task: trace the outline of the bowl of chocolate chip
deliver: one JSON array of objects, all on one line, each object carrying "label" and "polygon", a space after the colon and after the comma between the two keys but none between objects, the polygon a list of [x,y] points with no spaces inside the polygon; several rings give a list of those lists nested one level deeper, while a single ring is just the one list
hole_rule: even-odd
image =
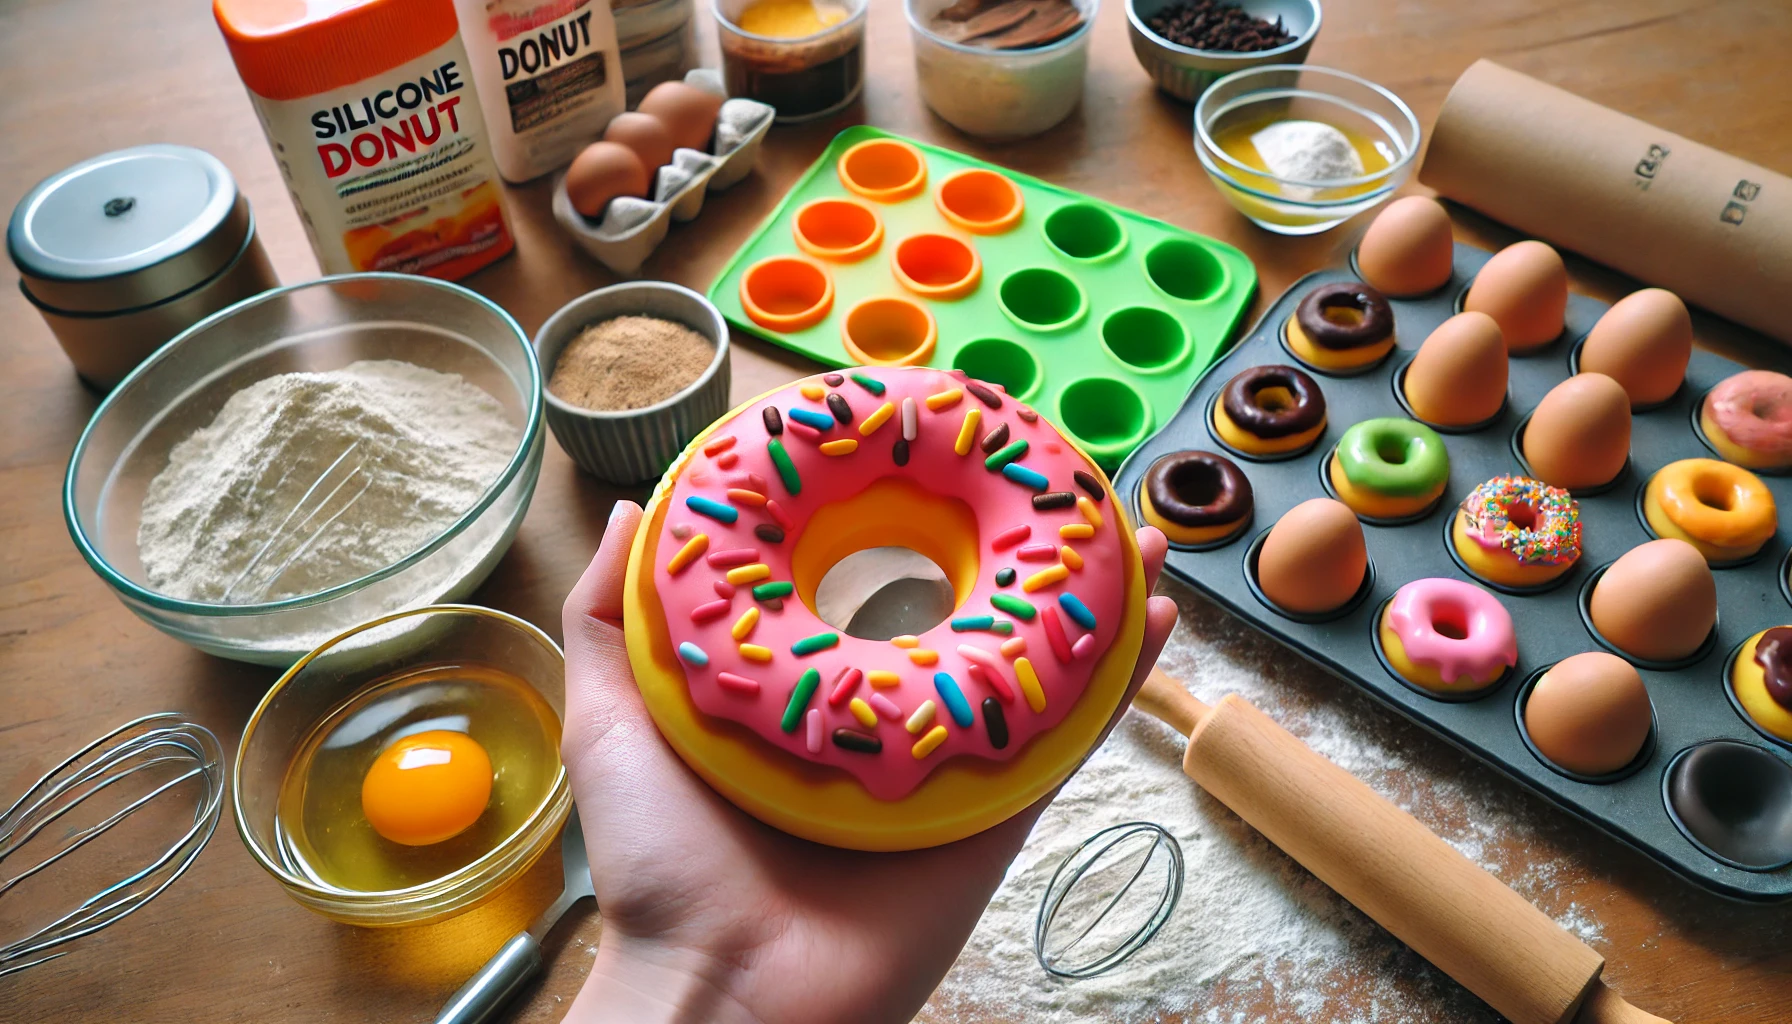
[{"label": "bowl of chocolate chip", "polygon": [[1303,63],[1321,26],[1321,10],[1318,0],[1126,0],[1128,29],[1134,54],[1162,91],[1185,102],[1194,102],[1215,80],[1234,72],[1262,65]]}]

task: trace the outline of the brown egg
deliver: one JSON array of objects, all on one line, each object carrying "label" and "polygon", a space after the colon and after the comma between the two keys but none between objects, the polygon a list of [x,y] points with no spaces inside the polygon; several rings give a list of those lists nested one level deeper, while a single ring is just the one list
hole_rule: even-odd
[{"label": "brown egg", "polygon": [[656,86],[645,95],[637,108],[640,113],[652,115],[664,123],[671,135],[675,146],[707,152],[710,139],[713,134],[723,97],[677,81],[669,81]]},{"label": "brown egg", "polygon": [[1452,275],[1453,243],[1451,223],[1443,205],[1428,197],[1410,196],[1393,202],[1377,215],[1360,242],[1357,252],[1358,269],[1365,281],[1389,296],[1402,297],[1419,295],[1442,287]]},{"label": "brown egg", "polygon": [[649,186],[649,172],[638,155],[628,147],[615,142],[601,141],[589,145],[577,155],[569,166],[565,178],[565,187],[575,210],[587,218],[600,217],[611,200],[622,196],[645,197]]},{"label": "brown egg", "polygon": [[1407,369],[1403,384],[1405,395],[1418,419],[1445,426],[1467,426],[1485,421],[1498,413],[1505,398],[1508,376],[1508,355],[1498,326],[1492,318],[1481,312],[1463,312],[1448,319],[1427,337]]},{"label": "brown egg", "polygon": [[1534,477],[1555,486],[1573,490],[1595,487],[1610,481],[1622,470],[1628,454],[1631,432],[1630,398],[1617,382],[1603,374],[1582,372],[1551,388],[1536,408],[1525,428],[1522,445]]},{"label": "brown egg", "polygon": [[606,128],[602,139],[623,145],[634,151],[650,172],[671,162],[674,145],[671,133],[663,122],[653,115],[636,112],[625,112],[614,117]]},{"label": "brown egg", "polygon": [[1693,654],[1706,640],[1716,622],[1717,600],[1713,575],[1705,559],[1692,545],[1677,539],[1658,539],[1629,550],[1603,572],[1590,598],[1589,610],[1594,626],[1612,644],[1637,658],[1662,662],[1675,661]]},{"label": "brown egg", "polygon": [[1568,292],[1567,272],[1559,254],[1544,242],[1529,240],[1510,245],[1493,256],[1476,276],[1464,301],[1464,310],[1486,312],[1500,325],[1509,352],[1524,352],[1549,343],[1562,333]]},{"label": "brown egg", "polygon": [[1368,566],[1363,531],[1354,513],[1342,503],[1328,498],[1315,498],[1289,509],[1273,527],[1259,553],[1258,582],[1265,596],[1278,606],[1291,612],[1313,614],[1331,611],[1347,603],[1359,590]]},{"label": "brown egg", "polygon": [[1693,344],[1692,324],[1686,306],[1676,294],[1657,287],[1635,291],[1612,306],[1591,329],[1580,351],[1580,370],[1608,374],[1624,387],[1634,407],[1661,402],[1672,396],[1684,379]]},{"label": "brown egg", "polygon": [[1652,725],[1651,702],[1639,672],[1623,659],[1603,651],[1574,655],[1552,666],[1536,683],[1525,704],[1524,721],[1533,743],[1546,758],[1568,771],[1591,776],[1616,772],[1635,759],[1646,741]]}]

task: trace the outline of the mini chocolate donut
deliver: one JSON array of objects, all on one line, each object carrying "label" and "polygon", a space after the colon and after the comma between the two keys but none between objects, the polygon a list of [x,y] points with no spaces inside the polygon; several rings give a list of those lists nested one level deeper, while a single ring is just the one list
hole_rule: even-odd
[{"label": "mini chocolate donut", "polygon": [[[1248,369],[1234,376],[1223,389],[1221,399],[1226,415],[1243,431],[1260,438],[1279,438],[1304,433],[1325,422],[1326,406],[1323,393],[1312,377],[1295,367],[1284,365],[1264,365]],[[1264,391],[1278,388],[1286,391],[1292,404],[1272,408],[1260,403],[1259,397]]]},{"label": "mini chocolate donut", "polygon": [[[1378,344],[1390,338],[1394,329],[1393,312],[1386,298],[1374,288],[1359,282],[1340,281],[1318,285],[1298,303],[1295,316],[1300,329],[1314,345],[1327,350],[1338,351],[1362,348]],[[1353,323],[1348,318],[1332,319],[1326,315],[1329,310],[1353,310],[1357,315]]]},{"label": "mini chocolate donut", "polygon": [[1250,520],[1255,503],[1249,480],[1231,460],[1208,451],[1186,450],[1159,457],[1148,469],[1143,480],[1141,510],[1143,518],[1174,542],[1193,545],[1213,542],[1239,533]]}]

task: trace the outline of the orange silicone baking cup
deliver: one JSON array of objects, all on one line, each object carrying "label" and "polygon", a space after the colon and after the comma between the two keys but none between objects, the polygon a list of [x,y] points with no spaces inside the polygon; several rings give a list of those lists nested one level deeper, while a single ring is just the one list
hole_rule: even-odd
[{"label": "orange silicone baking cup", "polygon": [[796,256],[773,256],[760,261],[748,269],[741,279],[740,298],[745,312],[756,324],[781,333],[790,333],[812,327],[827,316],[834,301],[834,284],[825,269],[811,260]]},{"label": "orange silicone baking cup", "polygon": [[942,181],[935,194],[935,206],[949,222],[965,230],[978,234],[999,234],[1010,230],[1018,224],[1024,212],[1024,199],[1017,185],[1004,175],[983,168],[971,168],[954,174]]},{"label": "orange silicone baking cup", "polygon": [[857,363],[865,365],[902,366],[922,364],[932,355],[937,341],[937,327],[933,317],[921,303],[899,296],[870,297],[856,304],[846,315],[842,324],[842,344]]},{"label": "orange silicone baking cup", "polygon": [[927,167],[924,157],[916,147],[893,139],[879,138],[861,142],[847,149],[838,160],[837,173],[843,185],[855,194],[872,201],[888,203],[903,200],[918,194],[926,187]]},{"label": "orange silicone baking cup", "polygon": [[818,258],[841,263],[855,262],[870,256],[880,245],[884,236],[884,225],[875,212],[857,201],[840,198],[821,198],[808,203],[799,209],[791,221],[794,240],[807,253]]},{"label": "orange silicone baking cup", "polygon": [[957,238],[940,234],[918,234],[905,239],[896,247],[891,260],[894,277],[909,291],[928,299],[949,300],[961,298],[973,291],[980,282],[982,269],[979,256],[973,247]]}]

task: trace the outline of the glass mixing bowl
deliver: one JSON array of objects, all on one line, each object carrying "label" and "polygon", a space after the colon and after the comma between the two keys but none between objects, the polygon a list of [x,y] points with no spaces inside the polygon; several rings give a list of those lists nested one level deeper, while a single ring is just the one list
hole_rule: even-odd
[{"label": "glass mixing bowl", "polygon": [[[133,371],[101,404],[74,448],[64,486],[64,515],[77,549],[129,609],[158,629],[203,651],[233,659],[284,666],[353,625],[397,610],[463,599],[481,583],[509,547],[535,489],[543,451],[542,372],[528,339],[513,319],[494,303],[458,285],[416,276],[371,273],[329,277],[269,291],[216,313],[176,337]],[[180,599],[151,590],[139,562],[137,536],[144,493],[176,443],[212,420],[229,396],[266,377],[287,372],[335,370],[361,359],[394,359],[461,376],[496,398],[519,429],[521,438],[510,460],[471,509],[424,546],[379,571],[311,594],[263,603],[225,604]]]},{"label": "glass mixing bowl", "polygon": [[406,670],[436,665],[481,664],[504,670],[529,683],[563,721],[564,715],[564,656],[552,639],[531,623],[499,611],[466,605],[443,605],[397,613],[356,626],[303,657],[266,694],[245,726],[232,774],[231,802],[237,829],[251,856],[302,906],[344,923],[366,926],[412,925],[438,921],[473,908],[519,877],[551,846],[573,803],[565,769],[559,767],[550,791],[519,828],[477,860],[427,883],[390,891],[366,892],[335,888],[309,875],[296,855],[276,813],[286,769],[315,728],[368,684]]}]

